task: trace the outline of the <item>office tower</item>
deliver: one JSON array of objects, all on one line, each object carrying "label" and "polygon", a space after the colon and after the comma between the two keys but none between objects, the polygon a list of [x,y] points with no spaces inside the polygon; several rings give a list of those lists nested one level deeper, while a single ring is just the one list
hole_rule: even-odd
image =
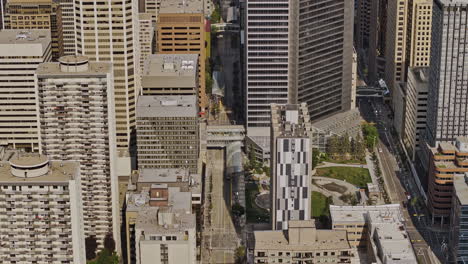
[{"label": "office tower", "polygon": [[60,6],[61,14],[63,42],[63,55],[76,55],[76,36],[75,34],[76,30],[75,26],[74,7],[74,0],[59,0],[58,2]]},{"label": "office tower", "polygon": [[116,161],[117,157],[115,135],[115,122],[113,78],[112,64],[105,62],[90,62],[86,56],[64,56],[56,63],[45,63],[40,65],[36,72],[39,120],[40,152],[52,159],[69,160],[76,160],[80,162],[81,183],[83,192],[84,226],[86,237],[95,236],[101,248],[104,237],[109,233],[113,234],[118,250],[120,242],[120,233],[118,203],[118,196],[116,168]]},{"label": "office tower", "polygon": [[388,0],[376,0],[371,2],[370,29],[369,40],[368,63],[368,80],[370,84],[377,83],[378,79],[384,78],[385,64],[386,36],[387,14],[387,10]]},{"label": "office tower", "polygon": [[43,155],[27,153],[13,152],[7,150],[0,162],[0,232],[1,241],[0,252],[1,264],[24,263],[66,263],[81,264],[86,262],[85,253],[85,240],[83,232],[82,221],[81,193],[79,163],[68,161],[52,161]]},{"label": "office tower", "polygon": [[163,0],[145,0],[143,5],[143,9],[140,8],[140,10],[144,10],[145,13],[151,14],[153,21],[156,22],[159,13],[161,2]]},{"label": "office tower", "polygon": [[358,50],[358,52],[362,50],[367,50],[369,47],[370,31],[371,23],[375,18],[371,18],[373,3],[372,5],[373,0],[356,0],[356,12],[355,31],[356,35],[355,36],[355,44]]},{"label": "office tower", "polygon": [[138,23],[139,27],[138,35],[139,39],[139,51],[140,55],[139,56],[140,76],[144,69],[144,63],[147,58],[152,54],[155,49],[155,29],[153,23],[151,14],[147,13],[138,13],[139,19]]},{"label": "office tower", "polygon": [[246,4],[246,46],[245,50],[246,70],[246,121],[248,136],[256,141],[260,146],[262,141],[261,137],[268,134],[270,123],[270,104],[307,103],[312,121],[317,120],[339,112],[351,109],[353,44],[353,1],[335,0],[320,1],[322,2],[282,0],[272,2],[253,0],[248,0]]},{"label": "office tower", "polygon": [[389,1],[387,14],[387,27],[386,64],[385,81],[392,94],[399,82],[406,82],[407,67],[414,67],[429,66],[430,56],[431,31],[432,15],[432,0],[407,0],[403,1]]},{"label": "office tower", "polygon": [[289,104],[280,106],[275,104],[271,105],[271,166],[270,164],[271,172],[270,190],[271,200],[271,222],[273,230],[287,230],[289,220],[307,220],[311,219],[311,190],[310,186],[312,173],[312,129],[307,107],[305,103],[299,105],[295,105]]},{"label": "office tower", "polygon": [[194,54],[155,54],[149,56],[145,62],[144,69],[142,73],[142,95],[198,95],[198,73],[197,69],[198,59],[198,55]]},{"label": "office tower", "polygon": [[414,160],[416,152],[420,150],[421,146],[420,145],[423,139],[424,131],[426,124],[427,115],[428,85],[429,75],[428,77],[429,67],[410,67],[408,70],[406,97],[405,122],[404,126],[405,130],[402,139],[403,143],[411,158]]},{"label": "office tower", "polygon": [[452,201],[453,207],[451,211],[448,247],[449,251],[449,260],[454,263],[462,263],[468,259],[468,253],[465,248],[467,243],[465,238],[468,234],[468,174],[466,173],[463,175],[455,176],[454,181],[453,199]]},{"label": "office tower", "polygon": [[[136,263],[196,263],[196,215],[192,213],[190,192],[184,191],[182,187],[171,187],[167,184],[161,184],[157,177],[152,177],[152,181],[147,181],[142,187],[138,178],[137,183],[137,187],[133,186],[127,191],[126,198],[127,204],[125,212],[125,218],[127,242],[127,263],[131,264]],[[158,178],[165,181],[163,176]]]},{"label": "office tower", "polygon": [[139,168],[184,168],[189,169],[191,173],[197,173],[197,169],[199,150],[199,134],[198,115],[197,98],[192,94],[187,96],[141,96],[138,98],[137,111],[137,138],[138,164]]},{"label": "office tower", "polygon": [[24,148],[33,151],[37,151],[38,147],[38,136],[37,119],[36,100],[34,80],[34,73],[38,65],[41,63],[50,61],[52,57],[50,30],[2,30],[0,33],[0,103],[1,107],[0,114],[0,145],[8,145],[14,148]]},{"label": "office tower", "polygon": [[205,38],[205,20],[203,12],[203,7],[199,1],[193,0],[162,0],[160,7],[157,25],[157,54],[198,54],[198,65],[199,81],[198,100],[200,108],[203,110],[208,106],[208,100],[205,89],[205,65],[207,57]]},{"label": "office tower", "polygon": [[58,59],[63,53],[63,42],[62,23],[61,10],[59,4],[51,0],[8,0],[7,2],[5,16],[5,29],[47,29],[51,31],[52,47],[52,56],[54,60]]},{"label": "office tower", "polygon": [[468,89],[465,89],[468,85],[468,38],[466,34],[467,28],[466,18],[468,15],[468,1],[464,0],[451,1],[447,0],[435,0],[433,10],[434,14],[432,24],[431,62],[429,75],[428,108],[433,110],[428,112],[426,132],[427,141],[430,146],[435,147],[437,142],[453,142],[459,136],[468,136],[468,117],[466,113],[468,109]]},{"label": "office tower", "polygon": [[458,175],[462,175],[468,171],[466,167],[468,166],[468,137],[458,137],[455,144],[444,142],[439,143],[437,148],[429,148],[429,156],[428,195],[428,209],[432,216],[432,223],[440,219],[441,226],[442,225],[447,222],[452,206],[452,195],[454,182],[454,178]]},{"label": "office tower", "polygon": [[355,249],[351,248],[346,235],[345,231],[328,230],[316,229],[314,220],[306,221],[290,221],[290,228],[286,231],[279,230],[265,231],[254,231],[254,246],[253,253],[254,263],[293,263],[300,259],[305,263],[319,263],[323,262],[334,263],[359,263],[359,258]]},{"label": "office tower", "polygon": [[131,143],[131,137],[135,127],[135,115],[136,97],[139,92],[139,78],[137,75],[139,58],[137,42],[138,34],[136,34],[138,17],[137,4],[136,0],[121,0],[117,1],[111,0],[100,1],[86,0],[75,0],[75,15],[76,39],[77,53],[88,57],[90,61],[103,62],[112,62],[114,73],[115,105],[116,121],[116,137],[118,149],[128,149]]}]

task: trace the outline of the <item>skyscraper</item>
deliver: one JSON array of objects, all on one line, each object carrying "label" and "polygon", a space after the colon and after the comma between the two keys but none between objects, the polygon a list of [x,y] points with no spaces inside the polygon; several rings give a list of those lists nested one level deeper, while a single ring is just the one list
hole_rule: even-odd
[{"label": "skyscraper", "polygon": [[138,93],[138,81],[136,76],[138,63],[137,42],[138,34],[135,34],[137,17],[137,2],[134,0],[107,0],[103,1],[81,0],[75,0],[76,34],[76,41],[77,53],[88,57],[90,61],[103,62],[112,62],[114,73],[115,105],[116,119],[116,131],[117,147],[123,149],[128,149],[130,142],[131,134],[135,127],[135,114],[136,96]]},{"label": "skyscraper", "polygon": [[58,59],[63,53],[62,47],[63,47],[62,19],[61,14],[61,10],[59,4],[51,0],[8,0],[6,5],[5,16],[4,20],[6,29],[47,29],[51,31],[52,47],[52,53],[53,59]]},{"label": "skyscraper", "polygon": [[435,147],[438,142],[454,142],[458,136],[468,136],[468,130],[468,88],[468,37],[467,33],[468,0],[435,0],[433,10],[431,56],[431,63],[429,76],[428,103],[428,117],[426,131],[426,138],[430,146]]},{"label": "skyscraper", "polygon": [[0,114],[0,145],[7,145],[14,148],[24,148],[33,151],[37,151],[38,147],[38,134],[37,121],[36,98],[34,79],[34,74],[36,69],[40,63],[51,61],[52,57],[51,39],[49,30],[26,30],[4,30],[0,31],[0,103],[1,107]]},{"label": "skyscraper", "polygon": [[246,120],[248,136],[254,138],[260,135],[268,135],[270,123],[270,104],[301,103],[307,103],[309,110],[310,118],[314,121],[342,111],[351,109],[353,48],[353,1],[337,0],[330,0],[318,2],[307,0],[294,1],[290,0],[268,1],[248,0],[246,4],[246,46],[245,50],[246,62]]},{"label": "skyscraper", "polygon": [[41,153],[46,155],[51,159],[80,161],[80,168],[84,215],[84,229],[86,237],[95,236],[101,247],[104,237],[109,233],[113,234],[118,250],[120,241],[119,210],[116,164],[117,156],[115,134],[115,122],[113,78],[113,72],[111,63],[89,62],[85,56],[64,56],[56,63],[45,63],[40,65],[36,72],[36,79],[38,103],[40,140],[39,146]]},{"label": "skyscraper", "polygon": [[431,29],[432,17],[432,0],[406,0],[404,1],[389,1],[387,12],[387,25],[386,38],[387,42],[385,54],[386,67],[385,76],[386,83],[392,93],[396,90],[399,82],[405,82],[407,77],[407,71],[408,67],[425,66],[429,66],[430,58]]},{"label": "skyscraper", "polygon": [[271,105],[271,166],[270,194],[271,196],[271,222],[273,230],[284,230],[288,229],[288,221],[293,220],[311,220],[311,191],[310,187],[312,172],[312,129],[307,107],[305,103],[299,105],[295,105],[289,104],[280,106],[275,104]]}]

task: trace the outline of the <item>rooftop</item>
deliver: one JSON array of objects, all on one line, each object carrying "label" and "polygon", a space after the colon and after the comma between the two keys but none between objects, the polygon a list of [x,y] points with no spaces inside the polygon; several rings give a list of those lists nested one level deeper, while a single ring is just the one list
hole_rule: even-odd
[{"label": "rooftop", "polygon": [[152,54],[144,61],[144,68],[142,76],[142,87],[147,88],[147,87],[154,88],[163,88],[167,87],[172,88],[192,88],[197,86],[197,78],[198,74],[197,70],[198,58],[198,54]]},{"label": "rooftop", "polygon": [[399,204],[389,204],[387,205],[363,206],[340,206],[330,205],[330,215],[333,223],[344,222],[360,222],[364,223],[366,220],[365,215],[370,212],[380,212],[397,215],[401,218],[401,212]]},{"label": "rooftop", "polygon": [[[313,219],[311,225],[311,221],[289,221],[288,237],[283,230],[267,231],[254,231],[255,243],[255,250],[287,250],[302,251],[314,249],[315,250],[322,250],[326,249],[331,250],[337,249],[335,250],[349,249],[350,247],[347,237],[346,231],[324,230],[317,230],[313,224]],[[293,242],[293,238],[298,240]]]},{"label": "rooftop", "polygon": [[196,219],[195,214],[188,211],[174,209],[170,207],[162,208],[156,207],[151,208],[146,208],[138,212],[138,216],[136,222],[136,228],[145,231],[145,234],[171,234],[175,233],[182,232],[189,229],[194,229],[196,226]]},{"label": "rooftop", "polygon": [[[35,29],[37,30],[14,29],[10,29],[6,30],[0,30],[0,56],[16,56],[16,54],[26,56],[37,52],[37,50],[28,48],[32,46],[37,46],[42,48],[39,54],[36,54],[36,56],[42,56],[44,51],[49,47],[51,42],[50,31],[48,30],[43,30]],[[29,49],[20,49],[21,45]]]},{"label": "rooftop", "polygon": [[427,83],[429,78],[429,67],[410,67],[408,70],[413,72],[414,76],[415,76],[417,81],[421,83]]},{"label": "rooftop", "polygon": [[383,254],[382,261],[387,264],[396,263],[417,263],[416,257],[415,255],[407,233],[401,220],[397,215],[387,214],[380,212],[371,211],[368,215],[370,224],[370,228],[374,238],[378,236],[378,243],[376,244],[380,249]]},{"label": "rooftop", "polygon": [[[128,192],[126,197],[127,205],[127,211],[135,211],[139,212],[148,208],[154,208],[154,206],[150,206],[149,202],[151,198],[150,195],[150,187],[145,187],[147,188],[143,188],[141,192],[134,193]],[[173,209],[191,211],[191,204],[192,196],[191,192],[182,192],[179,187],[168,187],[168,203]],[[162,188],[167,187],[166,185],[161,185],[157,184],[151,187]]]},{"label": "rooftop", "polygon": [[14,176],[11,172],[11,167],[9,161],[0,161],[0,182],[5,183],[20,183],[29,184],[33,183],[54,182],[60,183],[67,182],[74,179],[78,175],[79,171],[79,163],[75,162],[67,161],[50,161],[49,164],[48,172],[42,176],[34,177],[20,177]]},{"label": "rooftop", "polygon": [[138,19],[141,20],[152,20],[153,16],[153,14],[149,13],[139,13],[138,15]]},{"label": "rooftop", "polygon": [[276,137],[309,137],[311,134],[312,127],[311,129],[310,119],[307,107],[305,103],[300,105],[294,104],[281,105],[271,104],[271,113],[272,117],[271,120],[275,136]]},{"label": "rooftop", "polygon": [[[77,66],[73,65],[76,63],[83,62],[88,59],[83,56],[65,56],[60,58],[60,62],[53,62],[43,63],[39,65],[36,71],[37,75],[57,77],[65,76],[68,77],[77,76],[75,77],[90,76],[102,76],[112,72],[112,64],[108,62],[97,62],[89,61],[86,68],[81,65],[76,64]],[[64,71],[64,67],[69,68],[81,67],[79,71]]]},{"label": "rooftop", "polygon": [[159,13],[162,14],[167,13],[165,14],[176,13],[203,13],[204,4],[204,0],[162,0],[161,2],[160,9]]},{"label": "rooftop", "polygon": [[188,181],[190,176],[189,170],[178,168],[156,169],[158,168],[143,168],[139,170],[138,183],[147,182],[151,182],[155,183],[160,182],[173,182],[181,181]]},{"label": "rooftop", "polygon": [[453,183],[456,195],[462,205],[468,205],[468,173],[465,173],[465,175],[458,175],[454,176]]},{"label": "rooftop", "polygon": [[180,96],[140,96],[138,97],[136,113],[137,113],[137,117],[189,117],[196,118],[198,113],[197,109],[197,97],[194,95],[184,95]]}]

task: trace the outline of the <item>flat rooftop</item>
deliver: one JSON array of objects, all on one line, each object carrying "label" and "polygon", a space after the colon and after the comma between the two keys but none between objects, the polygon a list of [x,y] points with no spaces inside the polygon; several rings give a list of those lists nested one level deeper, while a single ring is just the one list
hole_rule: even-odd
[{"label": "flat rooftop", "polygon": [[196,118],[198,113],[197,98],[195,95],[183,95],[179,96],[139,96],[138,98],[136,110],[137,117],[187,117]]},{"label": "flat rooftop", "polygon": [[197,86],[198,68],[197,70],[198,60],[198,54],[152,54],[144,61],[144,68],[142,76],[142,87],[145,88],[193,88]]},{"label": "flat rooftop", "polygon": [[330,215],[333,223],[352,222],[362,222],[362,223],[366,222],[366,215],[370,212],[381,212],[394,215],[401,217],[401,212],[399,204],[389,204],[387,205],[365,206],[340,206],[330,205]]},{"label": "flat rooftop", "polygon": [[[145,187],[139,192],[134,193],[128,192],[126,197],[127,205],[127,211],[136,211],[138,212],[146,209],[147,208],[153,208],[156,206],[150,206],[150,187]],[[180,210],[191,211],[192,192],[188,192],[180,191],[180,187],[168,187],[168,203],[173,209]],[[159,185],[160,188],[164,185]]]},{"label": "flat rooftop", "polygon": [[462,205],[468,205],[468,173],[465,173],[465,175],[455,175],[453,178],[453,184],[455,191],[457,197]]},{"label": "flat rooftop", "polygon": [[50,46],[51,40],[50,31],[48,30],[37,29],[33,30],[19,29],[8,29],[0,31],[0,56],[11,55],[12,50],[8,48],[14,46],[14,49],[18,49],[22,52],[33,52],[30,50],[20,48],[23,47],[29,47],[32,45],[40,46],[42,49],[41,56],[43,51],[44,51]]},{"label": "flat rooftop", "polygon": [[136,222],[136,229],[144,230],[146,234],[165,234],[184,233],[185,230],[192,229],[196,228],[196,219],[195,214],[189,212],[184,210],[180,210],[174,209],[170,207],[162,208],[155,207],[151,208],[146,208],[143,210],[139,211],[138,216]]},{"label": "flat rooftop", "polygon": [[424,84],[428,83],[429,75],[429,67],[409,67],[408,71],[411,71],[415,77],[416,80],[420,83],[424,83]]},{"label": "flat rooftop", "polygon": [[73,180],[75,176],[80,176],[78,175],[79,169],[79,163],[70,161],[49,161],[49,172],[41,176],[27,178],[14,176],[11,172],[11,167],[8,161],[0,161],[0,182],[3,183],[22,184],[45,183],[45,182],[52,183],[68,183],[69,180]]},{"label": "flat rooftop", "polygon": [[153,16],[153,14],[149,13],[139,13],[138,15],[138,19],[141,20],[152,20]]},{"label": "flat rooftop", "polygon": [[159,13],[162,14],[167,13],[165,14],[178,13],[203,13],[204,11],[204,0],[161,0],[160,10]]},{"label": "flat rooftop", "polygon": [[394,215],[388,214],[384,212],[369,212],[368,215],[372,233],[377,235],[386,263],[390,264],[393,263],[405,263],[409,264],[418,262],[415,255],[407,233],[401,220]]},{"label": "flat rooftop", "polygon": [[88,61],[88,69],[85,71],[71,72],[73,71],[62,71],[60,67],[61,64],[58,62],[53,62],[43,63],[39,65],[36,71],[36,74],[42,77],[48,77],[46,76],[55,77],[70,77],[77,76],[75,77],[92,76],[104,76],[107,74],[112,72],[112,64],[108,62],[96,62]]},{"label": "flat rooftop", "polygon": [[143,168],[139,170],[138,183],[151,183],[151,182],[155,183],[162,182],[177,182],[179,178],[183,181],[188,181],[190,175],[189,170],[178,168],[157,169],[151,168]]}]

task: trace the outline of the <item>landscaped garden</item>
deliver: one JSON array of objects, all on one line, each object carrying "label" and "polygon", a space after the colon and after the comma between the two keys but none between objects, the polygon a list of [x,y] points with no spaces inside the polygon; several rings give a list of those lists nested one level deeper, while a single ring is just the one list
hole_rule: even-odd
[{"label": "landscaped garden", "polygon": [[268,222],[270,217],[268,210],[261,208],[255,203],[255,199],[256,197],[259,193],[259,189],[257,184],[253,183],[248,183],[247,182],[245,192],[246,190],[246,218],[248,223],[255,223]]},{"label": "landscaped garden", "polygon": [[349,167],[326,167],[322,168],[318,168],[316,171],[316,176],[327,177],[342,180],[350,183],[356,186],[361,187],[366,187],[367,183],[371,183],[372,182],[370,174],[367,168]]},{"label": "landscaped garden", "polygon": [[311,204],[312,210],[312,217],[317,218],[321,217],[322,216],[329,216],[329,206],[331,203],[331,199],[322,194],[318,192],[313,191],[312,194]]}]

